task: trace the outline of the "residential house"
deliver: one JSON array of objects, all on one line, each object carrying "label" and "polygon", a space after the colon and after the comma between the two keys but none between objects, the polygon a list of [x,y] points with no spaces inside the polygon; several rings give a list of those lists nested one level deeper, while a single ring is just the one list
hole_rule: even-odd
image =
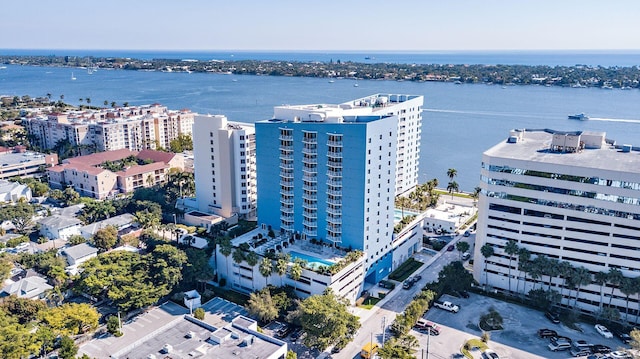
[{"label": "residential house", "polygon": [[67,239],[73,235],[80,235],[80,228],[82,225],[82,221],[76,218],[56,215],[46,217],[37,221],[40,225],[40,233],[41,235],[50,239]]}]

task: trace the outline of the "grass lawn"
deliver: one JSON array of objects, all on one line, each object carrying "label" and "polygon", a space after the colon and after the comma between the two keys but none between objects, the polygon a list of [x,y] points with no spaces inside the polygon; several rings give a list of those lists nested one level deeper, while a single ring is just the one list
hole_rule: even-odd
[{"label": "grass lawn", "polygon": [[[466,198],[470,198],[472,197],[468,194],[461,192],[454,192],[453,195],[455,197]],[[451,196],[448,191],[444,190],[435,189],[434,192],[434,193],[438,193],[438,194]]]},{"label": "grass lawn", "polygon": [[215,295],[224,299],[242,306],[245,306],[248,300],[249,300],[249,296],[232,290],[227,290],[218,287],[210,286],[209,289],[213,291]]},{"label": "grass lawn", "polygon": [[483,342],[479,339],[471,339],[466,342],[461,351],[467,358],[473,359],[475,357],[468,351],[470,350],[464,349],[467,347],[472,348],[477,347],[482,352],[489,348],[486,343]]},{"label": "grass lawn", "polygon": [[370,296],[364,301],[362,305],[358,306],[361,308],[369,310],[378,303],[381,299],[381,298],[372,297]]},{"label": "grass lawn", "polygon": [[395,280],[401,282],[408,278],[412,273],[420,267],[423,263],[412,258],[410,258],[401,265],[394,271],[389,275],[389,279]]}]

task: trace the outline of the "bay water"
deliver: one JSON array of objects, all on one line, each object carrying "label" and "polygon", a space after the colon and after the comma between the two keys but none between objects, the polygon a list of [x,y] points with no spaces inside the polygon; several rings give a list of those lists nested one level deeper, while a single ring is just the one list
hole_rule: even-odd
[{"label": "bay water", "polygon": [[[330,84],[327,79],[313,78],[227,75],[203,73],[171,73],[101,69],[89,75],[86,69],[6,65],[0,72],[0,95],[29,95],[33,97],[51,94],[54,101],[64,95],[64,101],[71,104],[85,104],[88,96],[93,106],[103,106],[104,101],[137,105],[159,103],[173,109],[187,108],[202,114],[223,114],[233,121],[250,122],[272,118],[273,106],[285,104],[339,103],[376,93],[396,93],[421,95],[425,97],[420,165],[420,182],[436,177],[444,188],[448,180],[445,173],[449,167],[458,170],[457,180],[461,190],[472,191],[478,184],[482,152],[507,138],[509,130],[515,128],[605,131],[610,139],[622,143],[640,146],[640,90],[606,90],[595,88],[568,88],[537,86],[506,86],[475,84],[456,85],[452,83],[373,80],[369,81],[355,80],[339,79]],[[583,112],[592,118],[587,121],[568,120],[567,115]]]}]

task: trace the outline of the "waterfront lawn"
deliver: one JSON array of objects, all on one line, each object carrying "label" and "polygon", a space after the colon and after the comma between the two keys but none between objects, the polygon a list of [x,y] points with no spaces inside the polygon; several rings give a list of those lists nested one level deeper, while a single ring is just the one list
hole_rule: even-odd
[{"label": "waterfront lawn", "polygon": [[389,275],[389,279],[395,280],[401,282],[408,278],[414,271],[421,267],[423,263],[414,259],[415,258],[410,258],[401,265],[394,271]]},{"label": "waterfront lawn", "polygon": [[[470,198],[472,197],[468,194],[463,192],[454,192],[453,195],[455,197],[466,198]],[[444,190],[436,189],[433,191],[438,194],[443,195],[451,196],[451,195],[448,191]]]}]

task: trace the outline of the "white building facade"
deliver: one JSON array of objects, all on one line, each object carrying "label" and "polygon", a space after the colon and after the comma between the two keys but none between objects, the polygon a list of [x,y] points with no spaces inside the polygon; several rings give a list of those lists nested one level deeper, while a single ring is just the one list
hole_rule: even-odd
[{"label": "white building facade", "polygon": [[[607,273],[613,269],[620,270],[625,277],[634,278],[640,276],[640,253],[637,249],[640,236],[640,152],[630,146],[614,146],[613,141],[605,140],[605,133],[583,132],[566,132],[547,130],[513,130],[507,140],[486,151],[483,155],[481,175],[482,192],[479,201],[479,214],[475,249],[474,276],[479,283],[500,291],[527,292],[533,288],[547,287],[563,294],[562,305],[572,305],[575,299],[578,308],[586,312],[597,312],[601,306],[610,304],[624,316],[627,310],[626,296],[617,284],[604,283],[602,287],[593,279],[597,272]],[[508,240],[514,240],[520,248],[529,249],[532,259],[541,256],[570,263],[574,268],[584,267],[590,272],[592,282],[580,287],[579,298],[568,299],[576,293],[567,288],[561,275],[550,278],[546,274],[534,281],[530,276],[518,270],[518,255],[511,257],[511,279],[509,275],[510,256],[504,251]],[[630,295],[629,300],[629,320],[634,321],[638,313],[638,295]],[[495,255],[485,258],[480,249],[486,243],[493,247]]]},{"label": "white building facade", "polygon": [[257,192],[256,183],[255,130],[253,124],[248,124],[228,121],[226,117],[221,115],[211,116],[203,116],[199,115],[195,117],[194,128],[194,157],[196,196],[198,211],[205,213],[211,213],[224,217],[230,217],[235,214],[248,217],[255,217]]}]

